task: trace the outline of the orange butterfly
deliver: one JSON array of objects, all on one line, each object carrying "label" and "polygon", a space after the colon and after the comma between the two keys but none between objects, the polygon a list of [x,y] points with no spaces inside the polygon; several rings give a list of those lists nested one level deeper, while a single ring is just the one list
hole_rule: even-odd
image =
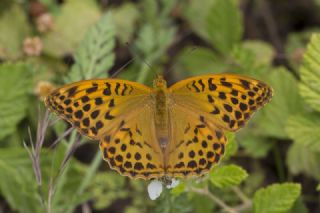
[{"label": "orange butterfly", "polygon": [[169,179],[179,177],[199,176],[209,171],[212,166],[219,162],[224,153],[227,140],[224,134],[225,131],[235,131],[244,126],[255,111],[270,101],[273,92],[271,87],[260,81],[250,78],[232,74],[213,74],[189,78],[181,81],[168,88],[165,80],[159,75],[154,81],[154,87],[150,88],[144,85],[126,80],[108,79],[86,80],[66,85],[56,90],[45,99],[46,106],[52,111],[75,126],[81,134],[100,142],[100,146],[104,159],[109,163],[110,167],[123,175],[133,178],[140,178],[144,179],[159,178]]}]

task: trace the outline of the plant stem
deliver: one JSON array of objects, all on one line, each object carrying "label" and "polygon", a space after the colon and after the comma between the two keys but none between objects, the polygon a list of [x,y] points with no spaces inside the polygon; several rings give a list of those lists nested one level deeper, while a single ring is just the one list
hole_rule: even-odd
[{"label": "plant stem", "polygon": [[232,189],[235,193],[242,201],[242,202],[247,203],[251,203],[251,199],[248,198],[239,188],[240,187],[232,187]]},{"label": "plant stem", "polygon": [[226,211],[230,213],[237,213],[237,211],[233,209],[233,208],[229,206],[223,201],[219,198],[217,197],[213,194],[206,188],[200,188],[190,187],[189,190],[198,194],[204,195],[208,197],[209,198]]},{"label": "plant stem", "polygon": [[102,159],[101,155],[100,150],[98,150],[92,162],[85,175],[84,179],[83,179],[81,184],[77,192],[77,194],[82,194],[83,192],[86,188],[91,182],[91,179],[92,181],[94,175],[95,175],[102,160]]},{"label": "plant stem", "polygon": [[140,71],[139,75],[137,79],[137,82],[142,83],[144,83],[145,82],[150,69],[148,65],[144,63],[143,62],[142,67]]},{"label": "plant stem", "polygon": [[283,53],[283,46],[277,29],[276,22],[272,14],[272,12],[269,5],[269,2],[264,0],[260,0],[259,2],[260,4],[261,10],[260,8],[262,18],[263,18],[266,25],[266,28],[271,40],[271,42],[275,47],[277,51],[277,53]]},{"label": "plant stem", "polygon": [[230,188],[235,192],[235,194],[240,198],[243,203],[239,206],[233,209],[237,209],[237,212],[240,212],[241,210],[250,208],[252,206],[252,202],[250,198],[249,198],[241,191],[239,187],[234,187]]},{"label": "plant stem", "polygon": [[[72,200],[77,199],[78,196],[81,195],[91,182],[91,181],[96,173],[101,162],[101,157],[100,150],[98,150],[89,168],[88,168],[86,173],[80,185],[80,186],[75,194],[75,196],[73,196]],[[69,207],[66,212],[69,213],[71,213],[73,210],[73,206],[69,206]]]},{"label": "plant stem", "polygon": [[275,159],[275,163],[276,167],[280,182],[284,182],[285,180],[285,176],[283,164],[281,157],[281,154],[279,150],[278,146],[275,145],[273,149],[273,151]]},{"label": "plant stem", "polygon": [[[62,167],[64,168],[59,168],[58,174],[51,180],[50,181],[48,199],[48,211],[46,212],[52,212],[52,207],[54,207],[55,206],[53,198],[55,197],[56,198],[60,196],[62,188],[63,187],[65,182],[66,182],[66,178],[67,170],[70,168],[67,166]],[[66,153],[74,146],[72,146],[76,141],[76,137],[77,131],[74,130],[71,134],[69,141],[69,142],[67,145],[67,149]],[[53,163],[54,159],[52,159],[52,170],[53,168]]]}]

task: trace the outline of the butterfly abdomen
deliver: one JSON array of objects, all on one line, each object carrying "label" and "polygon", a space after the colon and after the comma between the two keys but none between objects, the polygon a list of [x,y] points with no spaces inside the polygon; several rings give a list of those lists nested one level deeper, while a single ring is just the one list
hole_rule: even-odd
[{"label": "butterfly abdomen", "polygon": [[154,92],[155,106],[155,126],[157,139],[160,145],[160,147],[165,148],[169,140],[168,139],[168,109],[168,104],[167,89],[165,80],[160,76],[155,80],[154,86],[155,88]]}]

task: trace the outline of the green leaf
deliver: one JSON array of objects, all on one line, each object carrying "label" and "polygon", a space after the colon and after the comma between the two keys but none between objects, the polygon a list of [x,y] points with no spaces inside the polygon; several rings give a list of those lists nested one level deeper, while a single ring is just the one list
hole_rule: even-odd
[{"label": "green leaf", "polygon": [[165,52],[170,45],[171,45],[175,38],[176,29],[172,22],[169,15],[175,4],[176,0],[170,1],[162,0],[158,3],[152,0],[143,0],[141,6],[142,10],[141,16],[141,20],[145,20],[144,21],[139,30],[134,44],[133,55],[139,55],[139,63],[142,64],[143,60],[147,62],[152,65],[165,55]]},{"label": "green leaf", "polygon": [[156,1],[148,0],[145,0],[141,1],[141,7],[143,11],[143,13],[141,13],[142,19],[146,20],[144,21],[149,23],[153,23],[157,22],[157,17],[159,20],[158,13],[159,9],[158,5],[159,5]]},{"label": "green leaf", "polygon": [[97,174],[92,181],[92,183],[88,190],[90,194],[94,195],[94,205],[95,209],[101,209],[105,208],[109,206],[116,200],[121,199],[125,199],[128,195],[130,191],[126,189],[125,185],[126,181],[126,177],[120,176],[116,173],[111,171],[112,172],[102,172]]},{"label": "green leaf", "polygon": [[149,24],[145,24],[141,29],[138,34],[138,37],[135,43],[135,47],[138,53],[150,63],[152,64],[153,63],[162,56],[163,56],[168,47],[169,47],[174,40],[175,36],[176,30],[175,28],[171,26],[167,26],[166,28],[157,28],[154,26]]},{"label": "green leaf", "polygon": [[37,193],[37,185],[33,174],[31,162],[25,149],[20,147],[18,148],[12,148],[0,149],[0,190],[1,194],[5,199],[13,210],[20,212],[30,213],[35,212],[42,212],[41,207]]},{"label": "green leaf", "polygon": [[255,59],[254,63],[258,66],[259,65],[271,65],[273,59],[275,55],[275,51],[274,49],[269,43],[257,40],[248,40],[246,41],[245,41],[241,44],[243,48],[249,50],[255,55]]},{"label": "green leaf", "polygon": [[57,57],[61,57],[65,54],[73,53],[76,48],[84,36],[89,27],[97,21],[101,15],[99,8],[96,2],[91,0],[84,0],[80,1],[76,0],[69,0],[63,3],[60,11],[54,18],[54,29],[43,36],[43,40],[44,52],[50,55]]},{"label": "green leaf", "polygon": [[320,32],[320,28],[310,28],[312,29],[307,29],[303,31],[296,32],[290,33],[287,39],[287,40],[285,48],[286,55],[288,55],[289,62],[292,67],[293,67],[295,72],[298,70],[303,60],[303,56],[306,50],[306,46],[309,42],[312,35],[316,32]]},{"label": "green leaf", "polygon": [[[6,5],[3,7],[7,9],[0,12],[0,27],[1,31],[0,36],[0,57],[4,59],[16,59],[22,56],[22,46],[24,39],[30,35],[31,31],[27,16],[22,8],[17,4],[15,3],[11,5]],[[0,2],[0,7],[2,7],[1,4]]]},{"label": "green leaf", "polygon": [[315,110],[320,111],[320,55],[320,34],[315,34],[311,37],[311,41],[308,45],[306,53],[304,54],[303,63],[300,69],[301,82],[300,87],[300,94],[311,107]]},{"label": "green leaf", "polygon": [[190,201],[191,202],[194,209],[193,213],[202,213],[213,212],[213,209],[215,205],[210,198],[203,196],[199,196],[195,195],[195,197],[194,195]]},{"label": "green leaf", "polygon": [[46,8],[48,8],[48,10],[51,14],[52,13],[59,11],[59,3],[54,0],[39,0],[39,2],[40,2],[44,5],[45,5]]},{"label": "green leaf", "polygon": [[112,20],[111,14],[104,15],[94,26],[93,25],[87,33],[83,41],[80,45],[75,55],[76,62],[73,66],[70,73],[65,80],[67,82],[73,82],[85,79],[98,78],[107,77],[107,70],[110,69],[114,62],[115,57],[113,51],[115,44],[115,38],[114,40],[115,31]]},{"label": "green leaf", "polygon": [[[207,48],[199,47],[195,48],[189,47],[187,47],[180,51],[180,52],[176,62],[178,66],[175,70],[175,74],[178,75],[184,75],[182,76],[177,76],[178,80],[186,77],[199,75],[204,74],[209,74],[215,72],[222,72],[225,68],[225,66],[223,62],[223,59],[216,54],[211,50]],[[180,71],[183,70],[183,72]]]},{"label": "green leaf", "polygon": [[267,75],[269,76],[265,78],[270,85],[274,91],[274,95],[270,103],[267,104],[262,110],[257,113],[257,118],[255,121],[255,125],[251,128],[261,135],[270,136],[281,138],[288,138],[285,129],[286,124],[288,119],[290,115],[298,113],[303,110],[302,101],[298,93],[297,82],[293,76],[288,70],[283,68],[275,69],[274,70]]},{"label": "green leaf", "polygon": [[162,56],[166,54],[164,53],[174,40],[176,31],[176,28],[171,26],[162,26],[160,29],[150,24],[145,24],[141,29],[138,34],[138,38],[134,44],[134,50],[133,55],[138,55],[138,63],[140,68],[140,72],[136,82],[144,83],[151,71],[154,71],[149,67],[157,63],[159,63]]},{"label": "green leaf", "polygon": [[320,191],[320,185],[319,183],[316,189],[318,191]]},{"label": "green leaf", "polygon": [[286,131],[290,138],[296,143],[303,145],[307,148],[311,150],[318,151],[320,151],[320,114],[319,114],[313,113],[315,114],[308,114],[292,116],[289,117],[288,122],[286,127]]},{"label": "green leaf", "polygon": [[235,155],[238,149],[238,144],[235,139],[235,134],[233,133],[226,133],[227,139],[228,141],[226,146],[226,150],[225,154],[223,158],[225,160],[229,159],[231,156]]},{"label": "green leaf", "polygon": [[[259,45],[254,44],[256,43],[252,43],[246,42],[248,43],[244,43],[237,45],[234,46],[231,52],[227,62],[229,66],[227,71],[229,72],[236,73],[244,75],[246,75],[259,79],[263,80],[263,77],[267,76],[266,75],[267,71],[270,71],[270,65],[266,61],[268,61],[270,56],[268,55],[261,56],[261,52],[259,55],[257,50],[253,48],[260,48]],[[265,61],[263,61],[264,58]]]},{"label": "green leaf", "polygon": [[30,91],[32,84],[32,79],[33,69],[29,66],[23,63],[12,64],[9,63],[0,65],[0,100],[1,98],[0,107],[0,140],[9,135],[13,133],[16,129],[17,124],[24,118],[26,114],[26,110],[28,106],[28,96],[27,96]]},{"label": "green leaf", "polygon": [[241,145],[249,155],[253,157],[258,158],[266,157],[266,156],[271,148],[272,148],[273,144],[271,141],[264,137],[257,135],[252,134],[252,131],[250,134],[250,129],[249,129],[246,134],[240,136],[240,137],[239,141]]},{"label": "green leaf", "polygon": [[248,175],[246,171],[242,168],[238,166],[234,165],[228,165],[226,166],[222,166],[214,168],[210,173],[209,177],[212,184],[219,188],[225,188],[230,186],[239,185],[242,181],[246,179]]},{"label": "green leaf", "polygon": [[294,203],[297,199],[299,196],[301,192],[301,188],[300,184],[290,183],[286,183],[282,184],[274,184],[265,188],[259,190],[255,193],[253,201],[254,205],[253,204],[254,212],[259,213],[279,213],[286,212],[291,209]]},{"label": "green leaf", "polygon": [[[9,204],[11,208],[20,212],[30,213],[45,212],[45,207],[41,202],[41,200],[47,201],[48,197],[49,184],[52,178],[56,177],[58,170],[60,170],[61,163],[65,156],[65,146],[58,146],[54,151],[42,149],[40,155],[40,165],[42,177],[42,183],[39,187],[38,185],[32,169],[33,165],[28,155],[27,150],[21,147],[0,149],[0,168],[2,172],[0,174],[0,190],[1,194]],[[52,198],[52,212],[66,212],[65,210],[70,206],[74,208],[81,203],[93,198],[93,195],[88,193],[77,195],[77,199],[64,199],[67,197],[71,198],[78,188],[82,180],[84,174],[87,168],[72,158],[65,169],[63,174],[54,182],[56,190]],[[57,190],[59,187],[62,191]]]},{"label": "green leaf", "polygon": [[309,212],[306,206],[303,202],[301,197],[297,199],[293,206],[288,213],[307,213]]},{"label": "green leaf", "polygon": [[258,168],[255,170],[250,171],[250,175],[245,181],[244,187],[242,188],[244,193],[250,195],[255,193],[257,189],[261,187],[264,184],[266,175],[262,167]]},{"label": "green leaf", "polygon": [[290,173],[297,175],[301,173],[302,175],[302,173],[315,178],[320,181],[320,166],[319,168],[320,160],[320,152],[317,152],[306,147],[298,143],[294,143],[294,144],[290,146],[287,156],[287,163]]},{"label": "green leaf", "polygon": [[[51,209],[52,212],[64,212],[69,213],[68,209],[73,209],[80,204],[88,200],[93,198],[93,194],[86,192],[81,194],[77,193],[79,188],[84,178],[87,171],[88,171],[88,167],[79,163],[78,161],[71,157],[63,171],[58,177],[54,183],[55,192],[52,198]],[[43,184],[42,188],[46,196],[48,193],[48,187],[50,183],[50,179],[56,177],[59,172],[61,172],[61,164],[65,158],[68,147],[64,146],[61,144],[52,151],[43,149],[41,153],[41,169],[43,178]],[[67,142],[72,143],[76,138],[76,133],[75,131],[71,133],[70,140]],[[71,199],[76,195],[76,199]],[[60,142],[66,144],[66,141]],[[69,197],[70,199],[65,199],[65,197]],[[47,159],[47,161],[42,161]]]},{"label": "green leaf", "polygon": [[[157,203],[156,207],[152,209],[152,212],[155,213],[186,213],[195,212],[193,211],[192,210],[192,204],[190,200],[185,193],[180,196],[173,196],[167,193],[163,196],[162,195]],[[143,200],[142,206],[145,206],[146,202],[147,201]],[[141,207],[140,207],[139,211],[140,213],[141,211]],[[168,190],[166,190],[162,193],[164,193]],[[144,211],[147,212],[149,211]]]},{"label": "green leaf", "polygon": [[123,3],[121,6],[113,9],[111,9],[112,13],[112,18],[114,21],[114,23],[116,34],[120,41],[123,43],[129,42],[132,38],[135,30],[135,25],[138,20],[140,14],[138,8],[132,3]]},{"label": "green leaf", "polygon": [[207,24],[206,28],[209,36],[209,40],[214,47],[221,53],[225,55],[231,51],[234,45],[238,44],[242,37],[243,32],[242,23],[242,18],[240,10],[234,1],[230,0],[215,0],[215,1],[210,10],[208,14],[207,20]]},{"label": "green leaf", "polygon": [[186,183],[181,181],[180,182],[176,187],[171,190],[171,194],[175,195],[176,196],[177,196],[183,193],[184,192],[185,192],[186,187]]},{"label": "green leaf", "polygon": [[189,23],[194,31],[203,38],[207,40],[209,40],[209,36],[207,31],[206,28],[207,17],[210,10],[215,2],[216,1],[210,0],[202,0],[200,5],[198,0],[190,0],[188,1],[183,1],[182,7],[181,11],[183,16]]}]

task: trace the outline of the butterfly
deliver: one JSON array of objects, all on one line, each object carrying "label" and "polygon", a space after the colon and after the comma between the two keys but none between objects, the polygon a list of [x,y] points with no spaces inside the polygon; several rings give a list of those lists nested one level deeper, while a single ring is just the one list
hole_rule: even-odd
[{"label": "butterfly", "polygon": [[44,100],[47,108],[73,125],[83,135],[100,142],[100,149],[103,154],[103,158],[107,161],[110,167],[122,175],[132,178],[152,179],[198,177],[208,172],[213,165],[217,164],[225,152],[227,139],[224,133],[228,131],[234,132],[244,126],[254,112],[269,102],[272,97],[273,91],[271,87],[260,81],[251,78],[233,74],[211,74],[189,78],[178,82],[168,88],[163,76],[158,75],[153,82],[153,89],[142,84],[126,80],[110,79],[85,80],[69,84],[55,90]]}]

